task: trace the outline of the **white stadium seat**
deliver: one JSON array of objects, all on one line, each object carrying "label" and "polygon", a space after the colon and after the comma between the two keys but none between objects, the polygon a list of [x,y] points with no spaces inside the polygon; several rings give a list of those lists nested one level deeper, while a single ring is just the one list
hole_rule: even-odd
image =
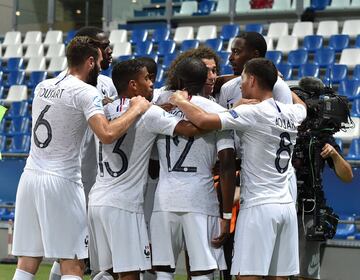
[{"label": "white stadium seat", "polygon": [[213,14],[228,14],[229,12],[229,0],[218,0],[216,10],[211,13]]},{"label": "white stadium seat", "polygon": [[176,12],[175,15],[192,15],[192,14],[197,12],[198,8],[198,2],[196,1],[183,1],[185,2],[181,2],[181,5],[180,10],[177,14]]},{"label": "white stadium seat", "polygon": [[352,1],[348,0],[332,0],[330,4],[327,8],[328,9],[341,9],[348,8],[350,6],[350,2]]},{"label": "white stadium seat", "polygon": [[267,50],[274,50],[274,43],[273,39],[267,36],[263,36],[267,44]]},{"label": "white stadium seat", "polygon": [[29,44],[27,47],[24,57],[24,59],[28,59],[32,57],[43,57],[44,55],[44,46],[41,44]]},{"label": "white stadium seat", "polygon": [[360,48],[346,48],[348,49],[344,49],[341,54],[339,64],[346,64],[349,69],[353,69],[357,64],[360,64]]},{"label": "white stadium seat", "polygon": [[339,25],[338,21],[334,20],[331,20],[327,21],[321,21],[319,22],[317,31],[316,35],[318,35],[322,36],[326,39],[328,39],[333,35],[339,34]]},{"label": "white stadium seat", "polygon": [[119,42],[115,44],[114,44],[112,56],[116,58],[117,57],[124,55],[130,55],[132,54],[131,43],[129,42]]},{"label": "white stadium seat", "polygon": [[360,0],[352,0],[351,3],[350,7],[360,7]]},{"label": "white stadium seat", "polygon": [[47,70],[49,72],[60,72],[66,69],[67,67],[67,61],[66,57],[53,57],[52,59],[51,57],[50,63]]},{"label": "white stadium seat", "polygon": [[191,26],[184,26],[182,27],[177,27],[175,31],[174,38],[173,40],[178,44],[185,40],[195,39],[194,38],[194,28]]},{"label": "white stadium seat", "polygon": [[242,13],[247,12],[251,10],[250,1],[246,0],[237,0],[236,3],[236,9],[235,7],[236,13]]},{"label": "white stadium seat", "polygon": [[127,42],[127,30],[123,29],[119,29],[117,30],[111,30],[109,37],[110,44],[113,45],[117,43]]},{"label": "white stadium seat", "polygon": [[50,44],[46,54],[46,58],[49,59],[56,57],[65,56],[65,45],[63,44]]},{"label": "white stadium seat", "polygon": [[273,7],[272,5],[272,10],[281,11],[286,10],[290,10],[292,9],[291,2],[292,1],[286,0],[274,0]]},{"label": "white stadium seat", "polygon": [[289,35],[288,29],[289,31],[288,23],[282,22],[276,22],[274,23],[270,23],[267,35],[267,37],[277,40],[280,36],[284,36]]},{"label": "white stadium seat", "polygon": [[43,57],[31,57],[29,60],[27,65],[25,69],[25,72],[28,73],[35,71],[45,71],[46,69],[46,59]]},{"label": "white stadium seat", "polygon": [[205,40],[210,39],[216,38],[217,34],[217,30],[215,25],[206,25],[198,27],[198,30],[196,38],[198,40],[201,42],[205,42]]},{"label": "white stadium seat", "polygon": [[63,43],[63,32],[59,30],[51,30],[47,32],[44,41],[44,45],[47,45],[45,46],[52,44],[59,44]]},{"label": "white stadium seat", "polygon": [[17,45],[21,44],[21,33],[18,31],[8,31],[10,32],[6,32],[2,46],[5,47],[9,45]]},{"label": "white stadium seat", "polygon": [[314,34],[313,26],[313,22],[296,22],[293,27],[293,29],[291,35],[296,37],[302,40],[305,36],[312,35]]},{"label": "white stadium seat", "polygon": [[290,51],[295,50],[298,48],[298,38],[295,36],[281,36],[280,38],[279,36],[278,42],[276,48],[277,51],[281,51],[284,54],[288,54]]},{"label": "white stadium seat", "polygon": [[356,36],[360,34],[360,20],[345,20],[343,25],[342,34],[346,34],[350,36],[351,38],[355,38]]},{"label": "white stadium seat", "polygon": [[25,46],[37,44],[41,44],[42,42],[42,33],[39,31],[28,31],[27,33],[26,31],[24,42],[23,40],[23,45]]},{"label": "white stadium seat", "polygon": [[22,57],[23,55],[23,51],[22,46],[21,44],[18,44],[14,45],[7,45],[5,52],[3,56],[4,59],[7,59],[13,57]]},{"label": "white stadium seat", "polygon": [[27,86],[23,85],[12,85],[9,90],[9,92],[6,98],[7,99],[1,100],[5,103],[9,103],[22,101],[27,100]]}]

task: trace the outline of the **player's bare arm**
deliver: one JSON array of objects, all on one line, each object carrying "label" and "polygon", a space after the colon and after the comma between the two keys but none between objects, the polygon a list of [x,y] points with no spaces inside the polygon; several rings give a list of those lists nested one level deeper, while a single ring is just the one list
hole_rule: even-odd
[{"label": "player's bare arm", "polygon": [[[232,213],[233,201],[235,189],[236,176],[235,175],[236,172],[235,167],[235,158],[234,149],[227,149],[221,150],[218,154],[220,164],[219,168],[220,174],[220,181],[222,200],[222,207],[223,213]],[[219,236],[215,237],[212,241],[212,245],[217,248],[223,245],[227,239],[229,235],[230,231],[230,224],[231,218],[223,217],[220,226],[221,231]]]},{"label": "player's bare arm", "polygon": [[121,117],[116,119],[112,121],[108,121],[104,115],[100,114],[96,114],[89,119],[89,124],[94,133],[95,133],[102,143],[106,144],[110,144],[124,135],[129,128],[137,118],[145,112],[151,105],[145,98],[138,96],[131,99],[130,107]]},{"label": "player's bare arm", "polygon": [[300,104],[304,106],[305,108],[307,107],[305,103],[292,91],[291,94],[292,94],[293,104]]},{"label": "player's bare arm", "polygon": [[187,118],[196,126],[202,129],[207,130],[214,130],[221,129],[221,123],[220,119],[217,114],[208,113],[203,110],[199,107],[193,104],[183,95],[181,91],[177,91],[170,97],[169,101],[174,105],[178,106],[181,111],[183,111]]}]

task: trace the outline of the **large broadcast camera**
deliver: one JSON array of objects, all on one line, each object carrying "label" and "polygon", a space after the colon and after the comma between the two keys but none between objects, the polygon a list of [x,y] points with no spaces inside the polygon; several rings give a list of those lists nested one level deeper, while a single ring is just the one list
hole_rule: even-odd
[{"label": "large broadcast camera", "polygon": [[313,218],[313,223],[310,227],[306,229],[306,238],[309,240],[315,240],[322,241],[333,238],[335,234],[339,218],[334,212],[332,208],[326,205],[326,199],[324,195],[322,183],[322,173],[325,161],[320,155],[322,149],[332,135],[341,129],[345,129],[349,128],[349,121],[351,122],[349,107],[349,103],[346,97],[337,95],[332,88],[324,86],[321,80],[311,77],[305,77],[299,81],[299,87],[291,87],[291,90],[295,92],[307,105],[307,117],[298,129],[298,134],[292,160],[293,165],[296,170],[298,191],[298,211],[302,216],[310,214]]}]

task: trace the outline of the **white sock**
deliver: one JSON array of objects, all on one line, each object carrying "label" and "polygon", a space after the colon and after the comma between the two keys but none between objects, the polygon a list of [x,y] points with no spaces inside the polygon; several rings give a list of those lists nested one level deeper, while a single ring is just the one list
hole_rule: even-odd
[{"label": "white sock", "polygon": [[57,261],[54,261],[53,265],[50,272],[49,279],[50,280],[61,280],[61,276],[60,265]]},{"label": "white sock", "polygon": [[30,273],[20,269],[16,269],[15,274],[14,272],[13,280],[32,280],[34,279],[34,275]]},{"label": "white sock", "polygon": [[211,273],[209,274],[197,276],[191,276],[191,280],[213,280],[214,278],[214,273]]},{"label": "white sock", "polygon": [[63,275],[62,277],[61,275],[61,280],[82,280],[82,278],[78,276],[74,275]]},{"label": "white sock", "polygon": [[174,273],[167,272],[157,271],[156,272],[156,280],[173,280],[174,278]]},{"label": "white sock", "polygon": [[95,280],[114,280],[114,277],[113,279],[112,275],[105,271],[103,271],[99,273],[92,279]]}]

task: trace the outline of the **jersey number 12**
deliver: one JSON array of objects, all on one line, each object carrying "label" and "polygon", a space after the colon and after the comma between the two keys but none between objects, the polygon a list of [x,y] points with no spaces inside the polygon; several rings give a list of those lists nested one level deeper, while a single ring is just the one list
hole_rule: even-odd
[{"label": "jersey number 12", "polygon": [[[184,149],[173,167],[171,167],[170,149],[171,139],[170,141],[170,136],[166,136],[166,154],[168,169],[169,172],[197,172],[197,167],[186,167],[182,166],[183,162],[184,162],[186,157],[189,152],[192,145],[194,141],[194,137],[189,137]],[[172,138],[173,142],[177,147],[179,143],[179,138],[180,137],[176,136]]]}]

